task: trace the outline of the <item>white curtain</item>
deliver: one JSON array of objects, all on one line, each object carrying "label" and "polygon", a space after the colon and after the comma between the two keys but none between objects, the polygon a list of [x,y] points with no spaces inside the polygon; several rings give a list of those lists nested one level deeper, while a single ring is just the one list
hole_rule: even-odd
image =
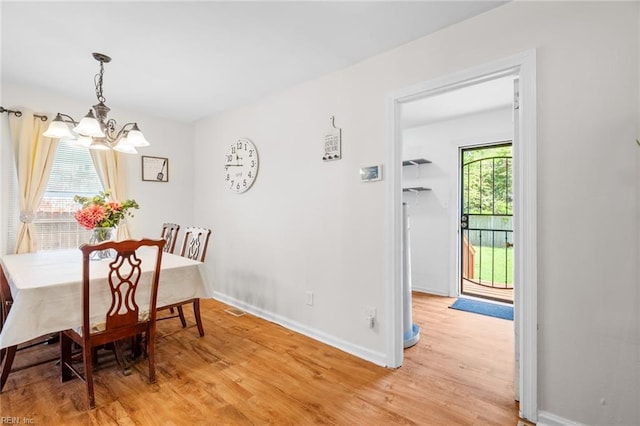
[{"label": "white curtain", "polygon": [[[111,200],[123,202],[128,198],[126,192],[126,168],[125,155],[115,151],[107,151],[89,150],[98,175],[104,188],[111,190]],[[117,239],[122,240],[131,238],[126,220],[122,220],[118,226],[117,233]]]},{"label": "white curtain", "polygon": [[16,234],[18,226],[19,208],[19,203],[17,195],[18,191],[14,157],[9,127],[9,114],[3,114],[0,114],[0,192],[2,195],[2,200],[0,203],[0,255],[11,253],[15,251]]},{"label": "white curtain", "polygon": [[44,194],[52,167],[58,141],[41,135],[46,129],[47,123],[39,117],[35,117],[32,111],[22,109],[22,117],[10,115],[9,121],[19,189],[18,193],[20,208],[20,223],[18,228],[15,253],[26,253],[35,251],[37,247],[36,234],[32,223],[37,209]]}]

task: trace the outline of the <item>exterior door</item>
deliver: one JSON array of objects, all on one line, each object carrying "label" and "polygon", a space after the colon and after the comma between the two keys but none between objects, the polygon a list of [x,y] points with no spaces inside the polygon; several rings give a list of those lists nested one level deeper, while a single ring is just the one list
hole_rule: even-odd
[{"label": "exterior door", "polygon": [[500,144],[461,149],[461,214],[460,218],[461,252],[461,294],[510,303],[514,301],[513,278],[513,193],[512,144],[510,141]]}]

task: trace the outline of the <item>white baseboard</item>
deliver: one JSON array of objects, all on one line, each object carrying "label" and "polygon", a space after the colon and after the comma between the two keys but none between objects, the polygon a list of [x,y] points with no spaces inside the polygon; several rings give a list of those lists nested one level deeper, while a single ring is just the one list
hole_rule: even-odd
[{"label": "white baseboard", "polygon": [[539,411],[538,414],[537,425],[540,426],[584,426],[582,423],[576,422],[562,417],[545,411]]},{"label": "white baseboard", "polygon": [[385,353],[375,351],[356,345],[350,343],[336,337],[284,317],[251,305],[220,292],[214,291],[213,298],[227,304],[235,307],[258,317],[280,325],[286,328],[304,335],[313,339],[337,348],[343,351],[378,365],[386,367],[387,365]]},{"label": "white baseboard", "polygon": [[412,288],[413,291],[441,296],[449,297],[449,295],[445,290],[444,292],[440,290],[427,288],[413,285]]}]

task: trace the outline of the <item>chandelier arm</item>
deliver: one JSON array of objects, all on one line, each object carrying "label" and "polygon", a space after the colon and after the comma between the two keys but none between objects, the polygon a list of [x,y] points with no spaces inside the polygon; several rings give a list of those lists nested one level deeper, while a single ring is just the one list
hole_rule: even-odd
[{"label": "chandelier arm", "polygon": [[100,121],[101,126],[106,136],[107,141],[112,144],[119,138],[120,132],[116,132],[116,127],[117,125],[115,119],[110,119],[106,122]]},{"label": "chandelier arm", "polygon": [[57,116],[61,116],[59,117],[62,118],[62,122],[67,123],[71,123],[75,125],[78,125],[78,122],[70,116],[66,114],[61,113],[57,113]]},{"label": "chandelier arm", "polygon": [[110,144],[115,144],[127,134],[134,127],[136,123],[131,122],[124,125],[122,127],[119,131],[116,132],[117,125],[115,119],[109,119],[105,126],[105,134],[107,139]]}]

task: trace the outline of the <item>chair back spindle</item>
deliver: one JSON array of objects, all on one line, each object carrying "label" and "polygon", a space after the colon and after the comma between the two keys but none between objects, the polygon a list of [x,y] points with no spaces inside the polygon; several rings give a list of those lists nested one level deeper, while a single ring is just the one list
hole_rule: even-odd
[{"label": "chair back spindle", "polygon": [[211,229],[192,227],[186,228],[181,251],[181,256],[197,261],[204,262],[211,233]]},{"label": "chair back spindle", "polygon": [[163,223],[161,238],[167,242],[164,247],[164,251],[169,253],[173,253],[176,245],[178,233],[180,229],[180,225],[173,223]]}]

